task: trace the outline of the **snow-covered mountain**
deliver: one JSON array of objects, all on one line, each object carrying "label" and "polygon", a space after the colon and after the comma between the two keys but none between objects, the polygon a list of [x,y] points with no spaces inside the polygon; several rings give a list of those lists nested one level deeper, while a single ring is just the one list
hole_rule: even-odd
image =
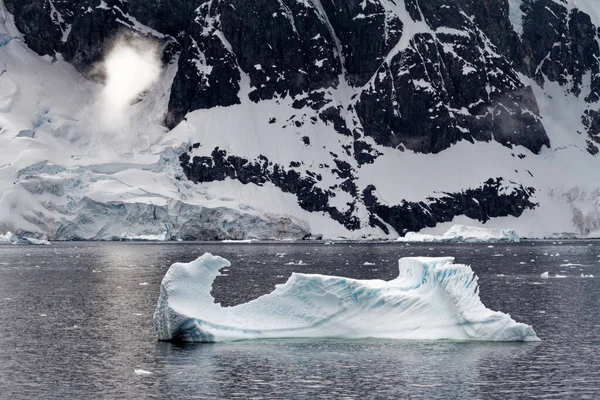
[{"label": "snow-covered mountain", "polygon": [[331,237],[396,237],[410,231],[443,232],[453,223],[515,229],[521,236],[600,235],[600,88],[600,2],[591,0],[167,0],[3,0],[0,4],[0,230],[59,239],[108,239],[128,235],[163,235],[184,239],[217,239]]}]

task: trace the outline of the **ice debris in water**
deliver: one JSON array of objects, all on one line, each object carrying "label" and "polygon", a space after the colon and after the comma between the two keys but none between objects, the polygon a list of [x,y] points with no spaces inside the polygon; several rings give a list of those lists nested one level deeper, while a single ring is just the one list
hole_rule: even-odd
[{"label": "ice debris in water", "polygon": [[211,294],[212,284],[222,268],[232,266],[228,260],[208,253],[189,263],[176,263],[171,266],[162,280],[159,298],[153,320],[159,340],[191,342],[217,342],[250,339],[287,338],[361,338],[371,337],[397,339],[432,340],[442,339],[498,341],[539,341],[531,326],[515,322],[509,315],[486,308],[479,298],[478,280],[470,266],[455,263],[452,257],[438,258],[411,257],[399,259],[399,277],[390,281],[378,280],[360,280],[325,275],[293,273],[284,284],[278,285],[274,291],[247,303],[231,307],[223,307],[215,302]]},{"label": "ice debris in water", "polygon": [[446,232],[440,236],[410,232],[403,237],[398,238],[398,241],[405,242],[467,242],[472,243],[476,242],[485,243],[499,243],[520,242],[520,237],[513,229],[491,229],[460,225],[454,225]]},{"label": "ice debris in water", "polygon": [[20,238],[8,231],[5,235],[0,235],[0,243],[11,243],[17,245],[48,245],[52,244],[48,241],[43,239],[38,239],[26,237]]},{"label": "ice debris in water", "polygon": [[10,232],[8,232],[4,235],[0,234],[0,243],[12,243],[16,241],[17,241],[17,239],[15,235]]},{"label": "ice debris in water", "polygon": [[549,272],[547,271],[543,273],[539,276],[543,279],[548,279],[549,277]]},{"label": "ice debris in water", "polygon": [[134,369],[134,373],[137,375],[143,376],[147,376],[152,374],[152,372],[141,369]]},{"label": "ice debris in water", "polygon": [[592,278],[595,276],[591,274],[587,275],[583,273],[581,275],[582,278]]}]

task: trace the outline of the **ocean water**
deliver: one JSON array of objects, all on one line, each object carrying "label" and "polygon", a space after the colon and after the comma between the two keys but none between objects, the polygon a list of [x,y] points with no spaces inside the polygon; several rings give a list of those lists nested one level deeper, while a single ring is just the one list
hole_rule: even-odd
[{"label": "ocean water", "polygon": [[[22,246],[0,245],[0,399],[172,399],[203,399],[258,398],[304,399],[333,398],[472,399],[517,398],[600,399],[600,241],[528,241],[518,244],[445,244],[269,243],[245,244],[202,243],[54,243],[50,246]],[[172,262],[193,260],[207,251],[231,260],[233,266],[215,281],[213,296],[224,305],[237,305],[272,291],[276,283],[283,283],[292,272],[320,273],[364,279],[393,279],[397,273],[397,259],[404,256],[454,256],[457,262],[471,264],[480,279],[480,296],[488,308],[510,313],[515,320],[532,325],[542,341],[537,343],[483,343],[479,342],[364,340],[279,340],[208,344],[176,345],[157,341],[151,321],[162,277]],[[551,279],[541,279],[540,273],[549,271]],[[135,370],[147,370],[149,374],[136,374]]]}]

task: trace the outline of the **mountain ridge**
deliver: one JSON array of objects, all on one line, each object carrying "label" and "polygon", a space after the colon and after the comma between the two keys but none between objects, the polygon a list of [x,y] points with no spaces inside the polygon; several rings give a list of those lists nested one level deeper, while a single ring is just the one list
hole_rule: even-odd
[{"label": "mountain ridge", "polygon": [[[585,237],[600,228],[600,215],[595,207],[593,169],[597,168],[600,86],[598,31],[591,19],[574,1],[534,0],[512,1],[334,1],[291,0],[246,2],[231,0],[192,2],[168,1],[151,10],[141,1],[9,1],[4,1],[24,39],[18,42],[57,62],[69,61],[84,78],[91,94],[100,89],[106,76],[100,65],[115,38],[149,37],[160,44],[163,73],[158,84],[141,97],[124,140],[128,145],[117,149],[109,163],[120,161],[125,169],[110,173],[93,171],[94,179],[114,181],[115,175],[140,167],[131,160],[145,155],[161,160],[152,173],[167,176],[161,189],[138,183],[128,176],[122,199],[115,199],[98,188],[91,191],[99,204],[141,202],[142,207],[155,197],[168,208],[154,224],[143,223],[146,213],[135,211],[139,234],[156,234],[159,229],[187,239],[246,239],[252,222],[239,223],[245,229],[195,229],[193,233],[182,233],[202,211],[182,224],[175,215],[178,202],[217,206],[244,215],[249,209],[259,223],[271,208],[280,227],[260,229],[252,237],[267,238],[308,236],[389,237],[436,226],[465,215],[475,224],[514,224],[523,236],[568,232]],[[28,231],[58,239],[114,237],[127,228],[110,221],[117,217],[97,215],[86,229],[76,228],[85,212],[84,191],[78,193],[74,206],[57,212],[52,206],[38,206],[36,225],[43,220],[45,228],[11,222],[9,217],[0,218],[7,229]],[[75,149],[100,147],[97,137],[107,132],[87,134],[82,126],[65,127],[57,136],[54,120],[28,130],[68,141]],[[22,174],[20,186],[30,193],[44,187],[40,173]],[[556,208],[562,212],[554,225],[541,228],[535,222],[555,213]],[[275,193],[281,204],[268,207],[264,197]],[[147,198],[129,193],[140,190],[161,193]],[[560,107],[569,118],[553,123]],[[514,10],[517,5],[522,17],[520,29]],[[72,166],[56,174],[65,180]],[[3,195],[0,204],[14,202]]]}]

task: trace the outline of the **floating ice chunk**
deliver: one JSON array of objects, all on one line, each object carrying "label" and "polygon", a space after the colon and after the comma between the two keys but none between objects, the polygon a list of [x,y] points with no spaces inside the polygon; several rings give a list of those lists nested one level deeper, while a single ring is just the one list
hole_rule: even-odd
[{"label": "floating ice chunk", "polygon": [[139,286],[145,286],[150,285],[146,282],[141,282],[143,283],[139,283]]},{"label": "floating ice chunk", "polygon": [[174,263],[163,278],[154,318],[154,324],[159,340],[168,340],[190,342],[217,342],[250,339],[327,337],[332,338],[359,338],[372,337],[398,339],[433,340],[440,339],[502,341],[530,341],[539,340],[531,327],[514,321],[509,315],[487,309],[481,301],[478,292],[478,279],[469,266],[453,263],[454,258],[404,258],[399,261],[399,276],[393,280],[358,280],[333,276],[294,273],[271,293],[244,304],[232,307],[223,307],[215,303],[211,294],[212,284],[222,268],[232,266],[228,260],[207,253],[191,263]]},{"label": "floating ice chunk", "polygon": [[543,273],[539,276],[543,279],[548,279],[549,277],[549,272],[547,271]]},{"label": "floating ice chunk", "polygon": [[125,241],[168,241],[168,232],[166,231],[161,234],[155,234],[141,235],[131,234],[127,232],[120,235],[120,240]]},{"label": "floating ice chunk", "polygon": [[454,225],[446,232],[440,236],[412,232],[408,232],[405,237],[397,238],[401,242],[468,242],[497,243],[520,242],[520,237],[514,230],[508,229],[491,229],[460,225]]},{"label": "floating ice chunk", "polygon": [[556,278],[567,278],[567,276],[565,275],[556,274],[555,277]]},{"label": "floating ice chunk", "polygon": [[134,369],[134,373],[137,375],[143,376],[147,376],[152,374],[152,372],[141,369]]},{"label": "floating ice chunk", "polygon": [[223,243],[228,243],[243,244],[252,243],[253,241],[252,239],[236,240],[228,239],[222,240]]},{"label": "floating ice chunk", "polygon": [[17,241],[17,237],[13,234],[10,232],[5,233],[7,234],[1,235],[0,236],[0,243],[12,243]]},{"label": "floating ice chunk", "polygon": [[367,266],[373,266],[377,264],[370,262],[366,261],[368,262],[366,262],[362,265]]},{"label": "floating ice chunk", "polygon": [[13,244],[18,245],[48,245],[52,244],[49,241],[41,239],[29,238],[20,238],[15,241],[13,241]]},{"label": "floating ice chunk", "polygon": [[286,265],[299,265],[297,266],[308,265],[301,260],[297,261],[298,262],[291,261],[285,264]]},{"label": "floating ice chunk", "polygon": [[581,275],[582,278],[592,278],[595,276],[591,274],[587,275],[583,273]]}]

